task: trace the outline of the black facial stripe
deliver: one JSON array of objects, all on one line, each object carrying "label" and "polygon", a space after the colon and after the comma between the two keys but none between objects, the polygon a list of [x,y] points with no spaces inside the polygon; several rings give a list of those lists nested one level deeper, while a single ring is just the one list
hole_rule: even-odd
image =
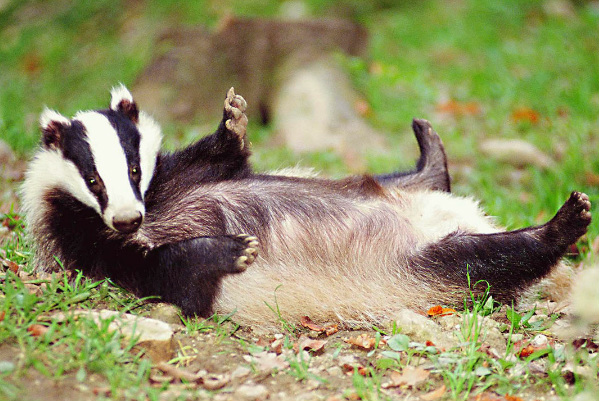
[{"label": "black facial stripe", "polygon": [[63,154],[64,158],[73,162],[78,169],[83,179],[89,187],[88,180],[93,177],[97,182],[98,186],[96,190],[92,192],[98,201],[102,212],[108,205],[108,198],[106,189],[96,170],[92,152],[88,142],[85,126],[79,120],[72,120],[70,125],[65,128],[63,133],[62,146]]},{"label": "black facial stripe", "polygon": [[106,117],[117,133],[121,145],[124,151],[129,169],[129,180],[134,193],[137,199],[141,201],[142,197],[139,182],[134,181],[131,174],[131,168],[136,165],[141,175],[139,147],[141,136],[135,124],[126,116],[120,112],[109,109],[99,110],[98,112]]}]

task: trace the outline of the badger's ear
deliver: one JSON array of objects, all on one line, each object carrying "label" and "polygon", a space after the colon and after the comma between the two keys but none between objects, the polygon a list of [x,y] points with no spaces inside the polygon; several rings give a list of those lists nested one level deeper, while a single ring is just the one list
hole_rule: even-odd
[{"label": "badger's ear", "polygon": [[47,108],[45,108],[40,117],[40,123],[42,134],[42,140],[43,146],[49,149],[59,149],[62,138],[65,128],[70,125],[70,120],[57,112]]},{"label": "badger's ear", "polygon": [[111,90],[111,100],[110,107],[112,110],[120,112],[124,114],[133,122],[137,124],[139,120],[139,111],[136,104],[133,99],[132,95],[124,85],[120,84]]}]

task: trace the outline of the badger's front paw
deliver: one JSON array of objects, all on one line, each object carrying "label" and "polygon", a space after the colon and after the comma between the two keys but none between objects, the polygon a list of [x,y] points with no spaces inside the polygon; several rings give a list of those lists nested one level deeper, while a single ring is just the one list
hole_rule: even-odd
[{"label": "badger's front paw", "polygon": [[224,113],[225,125],[228,130],[237,136],[240,142],[240,148],[242,149],[247,146],[246,131],[248,120],[247,116],[245,114],[247,103],[243,97],[235,94],[233,86],[228,92],[224,104]]},{"label": "badger's front paw", "polygon": [[241,234],[235,237],[236,241],[240,244],[239,254],[240,255],[236,257],[234,265],[234,272],[239,273],[244,272],[255,260],[258,255],[258,251],[259,243],[256,237],[244,234]]}]

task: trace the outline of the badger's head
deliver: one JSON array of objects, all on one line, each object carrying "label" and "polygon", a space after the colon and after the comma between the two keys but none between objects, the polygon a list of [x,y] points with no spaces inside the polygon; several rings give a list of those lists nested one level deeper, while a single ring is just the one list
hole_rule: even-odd
[{"label": "badger's head", "polygon": [[160,129],[150,117],[139,111],[129,91],[122,85],[112,89],[110,108],[102,110],[78,112],[71,120],[48,108],[41,114],[42,145],[29,167],[23,189],[25,208],[28,214],[36,215],[35,207],[40,208],[40,202],[49,189],[60,189],[96,211],[108,228],[121,233],[132,233],[141,226],[145,212],[144,197],[153,176],[161,140]]}]

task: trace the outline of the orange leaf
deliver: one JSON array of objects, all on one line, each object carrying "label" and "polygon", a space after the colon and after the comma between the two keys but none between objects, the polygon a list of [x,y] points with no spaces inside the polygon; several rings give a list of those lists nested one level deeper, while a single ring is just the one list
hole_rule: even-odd
[{"label": "orange leaf", "polygon": [[338,332],[339,330],[338,325],[336,324],[328,326],[327,325],[325,332],[326,336],[330,336]]},{"label": "orange leaf", "polygon": [[32,336],[37,337],[44,335],[48,330],[48,327],[41,325],[37,324],[33,324],[27,328],[27,330]]},{"label": "orange leaf", "polygon": [[442,306],[438,305],[429,309],[427,313],[430,316],[445,316],[450,315],[457,312],[455,310],[451,308],[443,308]]},{"label": "orange leaf", "polygon": [[504,397],[506,401],[523,401],[523,399],[519,397],[513,396],[506,394]]},{"label": "orange leaf", "polygon": [[534,110],[529,108],[524,107],[522,108],[515,109],[512,113],[511,117],[513,121],[518,123],[523,121],[528,122],[535,124],[539,122],[540,116],[538,112]]},{"label": "orange leaf", "polygon": [[320,333],[324,333],[329,336],[339,331],[337,324],[326,326],[321,326],[315,323],[307,316],[303,316],[300,321],[300,324],[304,327],[316,332]]},{"label": "orange leaf", "polygon": [[[352,345],[366,350],[370,350],[374,348],[376,343],[376,338],[372,337],[365,333],[363,333],[356,337],[348,338],[344,339],[345,342]],[[380,341],[383,342],[383,340]]]},{"label": "orange leaf", "polygon": [[326,331],[323,327],[316,324],[307,316],[302,316],[304,317],[301,317],[300,323],[302,326],[314,331],[321,332]]},{"label": "orange leaf", "polygon": [[447,102],[436,105],[438,111],[455,115],[472,115],[479,114],[481,110],[480,105],[475,102],[461,102],[454,100],[450,100]]},{"label": "orange leaf", "polygon": [[0,314],[0,322],[2,322],[5,318],[5,311],[1,311]]}]

